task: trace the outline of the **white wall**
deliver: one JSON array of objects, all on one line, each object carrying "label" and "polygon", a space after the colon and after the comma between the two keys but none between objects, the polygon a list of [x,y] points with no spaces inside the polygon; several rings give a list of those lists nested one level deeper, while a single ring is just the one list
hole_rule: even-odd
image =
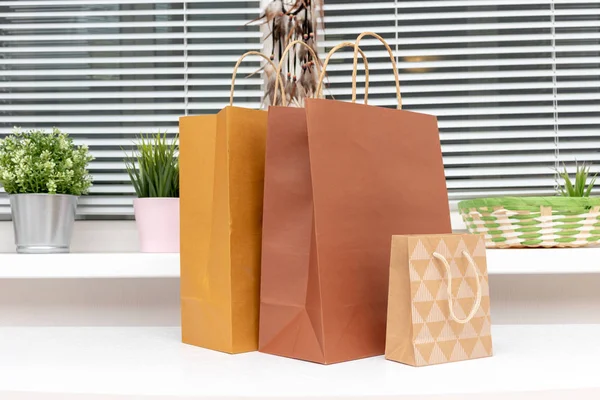
[{"label": "white wall", "polygon": [[[0,326],[178,326],[180,322],[179,297],[179,278],[150,278],[146,279],[12,279],[0,280]],[[600,323],[600,275],[494,275],[490,278],[493,324],[535,324]]]}]

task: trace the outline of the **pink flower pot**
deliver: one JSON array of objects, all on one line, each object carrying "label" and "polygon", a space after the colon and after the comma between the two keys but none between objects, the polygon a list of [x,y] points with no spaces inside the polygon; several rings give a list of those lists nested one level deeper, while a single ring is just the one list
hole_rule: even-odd
[{"label": "pink flower pot", "polygon": [[134,200],[134,212],[139,236],[140,246],[140,251],[146,253],[178,253],[180,249],[180,233],[179,198],[139,198]]}]

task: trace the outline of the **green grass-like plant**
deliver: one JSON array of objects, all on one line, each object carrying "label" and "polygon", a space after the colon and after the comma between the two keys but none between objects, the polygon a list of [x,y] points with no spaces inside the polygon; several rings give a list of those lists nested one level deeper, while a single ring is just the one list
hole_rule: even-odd
[{"label": "green grass-like plant", "polygon": [[179,198],[179,171],[178,148],[178,136],[172,139],[168,138],[166,133],[158,133],[154,134],[143,134],[138,137],[134,153],[126,157],[125,162],[126,168],[137,195],[140,198]]},{"label": "green grass-like plant", "polygon": [[584,163],[580,164],[576,163],[575,182],[572,181],[567,170],[566,166],[563,165],[563,171],[556,171],[565,182],[558,188],[558,194],[564,197],[589,197],[591,194],[597,178],[597,173],[591,177],[589,184],[587,184],[590,173],[590,168],[591,166]]}]

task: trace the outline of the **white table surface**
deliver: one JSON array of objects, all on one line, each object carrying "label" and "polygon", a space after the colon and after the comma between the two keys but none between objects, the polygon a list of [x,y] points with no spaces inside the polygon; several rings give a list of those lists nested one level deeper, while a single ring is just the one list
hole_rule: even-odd
[{"label": "white table surface", "polygon": [[488,398],[488,394],[586,389],[593,397],[579,397],[574,399],[600,398],[600,325],[493,326],[495,357],[436,366],[416,368],[389,361],[378,357],[326,366],[253,352],[234,356],[180,344],[178,328],[137,327],[133,328],[54,328],[0,328],[0,398],[5,399],[8,393],[30,393],[130,395],[137,399],[153,395],[203,399],[210,398],[271,398],[286,399],[294,397],[313,398],[370,398],[379,397],[421,399],[433,395],[448,395],[477,394],[476,399]]}]

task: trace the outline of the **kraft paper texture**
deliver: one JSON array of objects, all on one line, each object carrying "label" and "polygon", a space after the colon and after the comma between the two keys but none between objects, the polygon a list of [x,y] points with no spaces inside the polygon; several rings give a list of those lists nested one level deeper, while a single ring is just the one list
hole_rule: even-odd
[{"label": "kraft paper texture", "polygon": [[216,115],[181,117],[180,122],[181,242],[181,282],[182,338],[185,343],[229,353],[237,353],[258,350],[259,295],[265,147],[267,112],[228,106]]},{"label": "kraft paper texture", "polygon": [[[393,236],[390,273],[387,338],[385,355],[387,359],[415,366],[423,366],[492,356],[492,348],[489,287],[486,261],[485,240],[479,235],[445,235]],[[457,322],[450,317],[447,288],[448,280],[447,271],[433,253],[441,254],[448,262],[451,269],[453,308],[456,318],[465,319],[476,304],[476,275],[462,251],[467,251],[475,263],[481,286],[481,304],[471,320],[463,324]]]},{"label": "kraft paper texture", "polygon": [[269,108],[265,176],[260,333],[260,351],[272,354],[327,364],[384,354],[390,246],[393,234],[451,232],[447,192],[436,117],[429,115],[329,100],[308,99],[306,109],[274,107]]}]

